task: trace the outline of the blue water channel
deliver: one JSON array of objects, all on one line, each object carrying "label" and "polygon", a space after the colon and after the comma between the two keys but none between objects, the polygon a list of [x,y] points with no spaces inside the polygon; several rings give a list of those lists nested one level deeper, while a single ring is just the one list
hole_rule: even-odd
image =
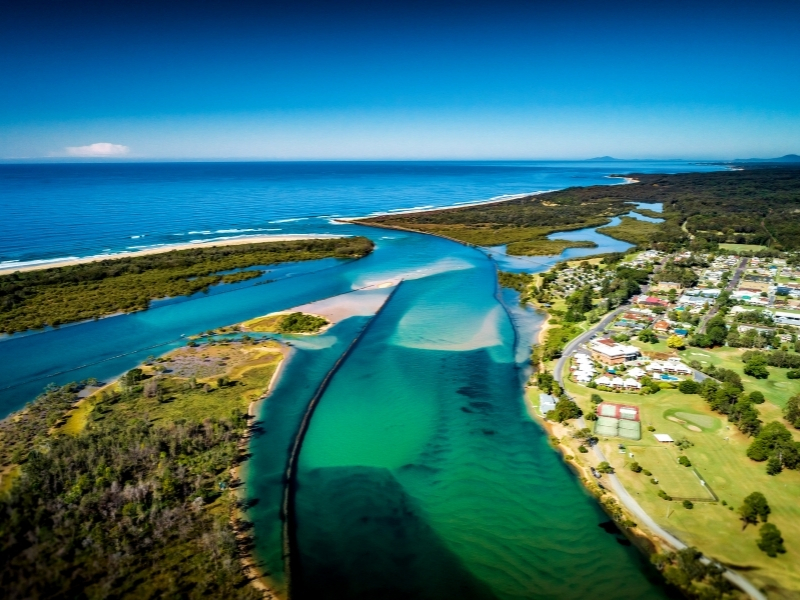
[{"label": "blue water channel", "polygon": [[[362,329],[365,333],[320,400],[301,450],[297,484],[292,590],[294,598],[499,598],[660,598],[665,594],[642,556],[597,526],[607,518],[548,444],[544,433],[527,415],[521,394],[527,345],[540,316],[513,306],[514,296],[496,289],[495,264],[486,252],[435,237],[343,224],[342,233],[368,235],[378,243],[375,252],[364,259],[289,266],[274,283],[221,288],[214,293],[161,304],[145,312],[108,318],[0,342],[0,409],[4,414],[21,406],[49,381],[64,382],[91,377],[108,379],[132,367],[150,354],[160,354],[183,343],[182,336],[343,293],[387,279],[402,278],[404,282],[376,318],[356,317],[342,321],[319,338],[297,342],[275,392],[261,407],[246,476],[258,556],[279,588],[286,585],[280,543],[283,524],[280,502],[287,454],[310,396],[342,351]],[[599,246],[586,254],[619,250],[619,242],[595,233]],[[530,272],[547,268],[546,261],[526,266]]]}]

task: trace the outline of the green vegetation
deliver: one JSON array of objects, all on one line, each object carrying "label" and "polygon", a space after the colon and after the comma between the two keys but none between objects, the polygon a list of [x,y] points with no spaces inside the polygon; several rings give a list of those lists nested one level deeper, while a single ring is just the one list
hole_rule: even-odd
[{"label": "green vegetation", "polygon": [[611,218],[629,211],[633,206],[607,192],[615,186],[595,186],[590,188],[575,188],[487,205],[396,215],[387,215],[366,219],[361,222],[415,230],[444,236],[471,244],[485,246],[508,245],[507,253],[518,255],[546,255],[558,254],[568,247],[596,247],[592,241],[549,240],[545,237],[551,233],[607,224]]},{"label": "green vegetation", "polygon": [[695,547],[690,547],[678,551],[652,555],[651,561],[663,574],[667,581],[679,588],[688,598],[717,599],[725,597],[732,590],[732,586],[723,576],[723,569],[713,564],[706,564],[702,562],[703,555]]},{"label": "green vegetation", "polygon": [[325,318],[300,312],[294,312],[284,317],[280,322],[278,329],[280,333],[309,333],[317,331],[329,323]]},{"label": "green vegetation", "polygon": [[564,348],[569,341],[580,334],[581,330],[573,324],[567,324],[562,326],[549,328],[547,332],[545,342],[542,347],[542,357],[544,361],[549,361],[559,357]]},{"label": "green vegetation", "polygon": [[224,273],[228,271],[291,261],[305,261],[329,257],[344,258],[359,258],[371,252],[374,243],[363,237],[250,244],[179,250],[152,255],[124,257],[71,266],[0,275],[0,332],[9,333],[58,325],[86,319],[98,318],[119,312],[128,312],[147,309],[152,299],[189,295],[219,284],[232,283],[254,278],[264,274],[263,270],[250,270]]},{"label": "green vegetation", "polygon": [[597,231],[610,237],[638,245],[646,246],[657,232],[661,229],[659,224],[644,221],[628,216],[621,216],[620,225],[600,227]]},{"label": "green vegetation", "polygon": [[[678,389],[664,390],[654,395],[623,394],[591,389],[565,380],[565,391],[586,412],[597,404],[595,396],[603,400],[638,406],[644,435],[641,441],[626,443],[626,454],[618,453],[618,439],[600,439],[598,443],[623,485],[655,520],[688,544],[702,549],[709,556],[726,564],[750,566],[744,575],[759,587],[768,586],[779,597],[790,597],[800,591],[800,573],[796,568],[796,556],[800,555],[800,470],[784,470],[777,479],[767,473],[764,462],[749,461],[746,452],[754,438],[739,432],[735,426],[718,417],[700,395],[681,393]],[[759,530],[755,526],[743,529],[739,514],[729,507],[738,508],[755,489],[766,495],[770,509],[769,521],[781,530],[786,553],[773,558],[758,548]],[[772,396],[767,394],[767,401],[754,407],[765,424],[780,417],[780,409],[772,404]],[[726,359],[722,364],[737,365],[741,374],[741,350],[721,348],[712,353],[724,352]],[[648,431],[670,434],[676,443],[668,445],[658,443]],[[693,467],[687,468],[677,462],[682,454],[689,459]],[[684,500],[693,502],[692,510],[676,510]],[[693,444],[678,452],[684,438]],[[751,382],[742,380],[749,397]],[[688,430],[688,424],[696,424],[701,430]],[[637,473],[632,467],[634,461],[642,470]],[[651,478],[657,479],[658,485],[651,484]],[[800,441],[800,431],[794,438]]]},{"label": "green vegetation", "polygon": [[256,332],[287,333],[315,333],[325,326],[329,323],[325,318],[300,312],[290,313],[291,314],[280,313],[257,318],[241,324],[244,330]]},{"label": "green vegetation", "polygon": [[554,232],[606,224],[610,217],[624,214],[632,208],[631,202],[659,202],[664,204],[663,223],[655,224],[626,218],[619,226],[605,228],[604,233],[636,244],[653,246],[661,250],[671,250],[688,245],[696,249],[715,248],[720,244],[746,244],[745,248],[734,247],[734,251],[772,252],[776,250],[800,249],[800,233],[795,212],[800,204],[800,171],[797,167],[761,168],[751,165],[746,170],[709,173],[691,173],[667,175],[633,174],[639,182],[627,185],[574,188],[498,203],[454,209],[375,217],[364,222],[443,235],[463,242],[484,246],[507,244],[509,254],[555,253],[560,250],[544,236]]},{"label": "green vegetation", "polygon": [[548,412],[546,416],[548,419],[562,423],[566,421],[580,417],[582,413],[576,403],[565,396],[563,396],[557,401],[555,409]]},{"label": "green vegetation", "polygon": [[[17,461],[22,471],[0,503],[0,513],[10,517],[0,520],[0,582],[8,597],[59,597],[108,598],[112,589],[114,597],[261,598],[261,594],[247,584],[239,554],[250,542],[247,536],[232,529],[238,505],[233,468],[242,460],[240,442],[247,429],[247,405],[266,391],[280,358],[274,345],[239,342],[216,346],[219,351],[241,354],[241,359],[224,376],[202,380],[163,374],[153,366],[132,370],[118,383],[91,397],[89,414],[82,428],[62,429],[81,386],[51,387],[22,412],[1,422],[0,453],[4,462]],[[204,344],[197,349],[180,349],[169,355],[176,360],[196,355],[201,362]]]},{"label": "green vegetation", "polygon": [[800,468],[800,442],[794,441],[792,434],[781,422],[773,421],[764,426],[747,449],[747,456],[751,459],[758,462],[768,461],[767,469],[770,475],[777,475],[785,468],[795,470]]},{"label": "green vegetation", "polygon": [[760,538],[757,546],[769,556],[774,558],[780,553],[782,554],[786,552],[783,539],[780,530],[773,524],[767,523],[762,526],[760,530]]},{"label": "green vegetation", "polygon": [[498,278],[499,284],[503,287],[516,290],[517,292],[524,293],[530,284],[535,280],[535,276],[527,273],[515,273],[502,271],[498,271]]},{"label": "green vegetation", "polygon": [[606,461],[601,461],[598,465],[596,469],[599,473],[606,474],[611,474],[615,472],[614,468]]},{"label": "green vegetation", "polygon": [[743,528],[750,524],[756,525],[760,519],[763,522],[767,522],[771,509],[764,495],[759,492],[753,492],[745,498],[743,503],[739,510],[739,514],[743,523]]}]

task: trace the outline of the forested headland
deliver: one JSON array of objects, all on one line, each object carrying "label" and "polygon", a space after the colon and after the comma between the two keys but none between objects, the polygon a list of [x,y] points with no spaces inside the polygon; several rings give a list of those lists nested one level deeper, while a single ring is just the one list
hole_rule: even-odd
[{"label": "forested headland", "polygon": [[65,597],[70,598],[262,598],[250,584],[240,561],[250,542],[242,526],[236,527],[240,502],[235,466],[244,458],[241,442],[248,429],[248,404],[265,393],[282,356],[276,343],[243,339],[239,341],[213,341],[186,347],[129,372],[115,385],[107,386],[75,404],[85,383],[51,387],[23,410],[0,422],[0,466],[4,475],[0,503],[0,587],[5,598]]},{"label": "forested headland", "polygon": [[120,312],[129,312],[146,309],[154,299],[190,295],[220,284],[232,283],[260,277],[265,271],[258,268],[285,262],[306,261],[332,257],[343,259],[360,258],[370,253],[375,245],[365,237],[346,238],[305,240],[196,248],[141,256],[122,257],[84,264],[0,275],[0,333],[11,333],[106,316]]},{"label": "forested headland", "polygon": [[635,209],[633,203],[663,203],[663,223],[655,224],[625,218],[619,226],[602,229],[603,233],[634,244],[670,250],[686,244],[713,248],[718,243],[731,243],[763,245],[776,250],[800,250],[800,167],[761,168],[748,166],[745,170],[678,174],[630,174],[638,182],[623,185],[578,187],[485,205],[374,217],[360,222],[438,234],[470,244],[489,246],[507,244],[508,254],[557,254],[574,242],[547,240],[545,236],[555,232],[608,224],[611,218]]}]

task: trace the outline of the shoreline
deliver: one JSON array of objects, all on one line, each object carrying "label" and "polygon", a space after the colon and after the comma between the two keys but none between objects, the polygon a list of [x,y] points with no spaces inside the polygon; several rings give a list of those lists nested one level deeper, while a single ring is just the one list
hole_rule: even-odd
[{"label": "shoreline", "polygon": [[[238,500],[232,511],[230,521],[237,543],[240,547],[240,562],[249,584],[261,593],[266,600],[283,600],[274,583],[259,565],[254,546],[246,531],[239,524],[247,519],[246,510],[241,503],[246,499],[247,477],[245,459],[230,470],[233,481],[239,482],[234,491]],[[280,378],[287,363],[291,358],[292,354],[291,348],[282,343],[278,342],[282,358],[271,378],[267,388],[263,394],[249,404],[247,413],[249,422],[247,430],[239,441],[239,454],[246,458],[252,434],[252,426],[255,421],[258,409],[271,394]]]},{"label": "shoreline", "polygon": [[44,262],[31,261],[15,263],[0,264],[0,275],[18,272],[24,272],[92,263],[123,258],[144,256],[175,251],[207,247],[216,247],[275,242],[329,239],[339,239],[351,236],[331,234],[283,234],[277,235],[246,236],[224,240],[217,240],[201,241],[172,244],[132,251],[122,251],[111,254],[104,254],[81,257],[66,257],[62,259],[45,260]]},{"label": "shoreline", "polygon": [[[574,455],[569,453],[574,450],[562,441],[567,436],[568,426],[548,421],[540,415],[528,396],[529,390],[534,390],[536,386],[525,386],[525,403],[529,417],[540,426],[550,439],[550,447],[558,453],[564,463],[569,466],[585,491],[592,497],[602,510],[617,526],[621,535],[630,541],[645,556],[671,548],[667,543],[653,532],[636,522],[635,528],[627,528],[617,521],[609,508],[609,504],[619,509],[626,518],[631,519],[633,515],[627,510],[617,494],[600,480],[595,480],[591,470],[591,465],[585,464]],[[606,503],[601,500],[606,497],[614,502]],[[554,443],[557,438],[559,443]]]}]

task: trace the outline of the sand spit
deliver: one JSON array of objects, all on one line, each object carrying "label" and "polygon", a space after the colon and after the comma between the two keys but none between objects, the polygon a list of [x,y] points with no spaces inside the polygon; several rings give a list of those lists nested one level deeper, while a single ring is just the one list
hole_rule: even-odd
[{"label": "sand spit", "polygon": [[69,258],[32,264],[28,263],[13,263],[0,264],[0,274],[14,272],[21,272],[84,264],[114,259],[158,254],[178,250],[184,250],[202,247],[212,247],[274,242],[280,242],[317,239],[336,239],[350,236],[328,234],[286,234],[282,235],[267,235],[238,237],[234,239],[205,241],[199,240],[187,243],[167,245],[133,251],[125,251],[112,254],[103,254],[78,258]]}]

